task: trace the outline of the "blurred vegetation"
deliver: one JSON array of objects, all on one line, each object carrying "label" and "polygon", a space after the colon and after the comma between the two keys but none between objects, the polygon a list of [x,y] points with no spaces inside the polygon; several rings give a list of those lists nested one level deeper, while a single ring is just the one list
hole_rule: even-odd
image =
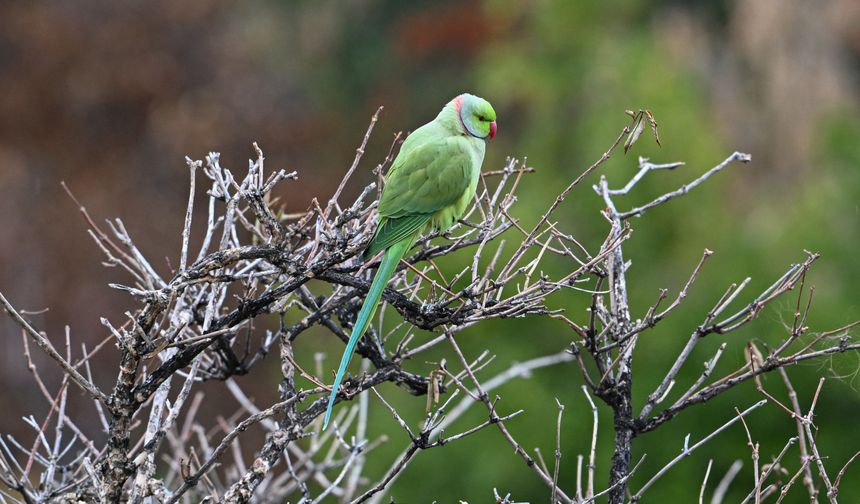
[{"label": "blurred vegetation", "polygon": [[[616,186],[628,180],[640,155],[657,162],[686,161],[685,167],[647,177],[625,202],[636,205],[692,179],[736,150],[753,153],[752,164],[731,167],[688,196],[654,210],[634,222],[635,231],[626,249],[634,317],[642,316],[661,288],[680,289],[705,247],[715,251],[682,309],[640,341],[634,388],[641,400],[655,387],[689,335],[728,284],[752,277],[745,299],[778,277],[790,263],[803,260],[803,248],[823,253],[808,282],[817,286],[810,324],[815,331],[835,328],[860,317],[855,291],[860,278],[856,249],[860,235],[860,10],[854,0],[830,0],[810,8],[804,0],[755,0],[679,2],[528,1],[438,2],[352,1],[223,3],[201,0],[179,4],[163,0],[134,7],[83,1],[81,8],[15,1],[0,8],[0,183],[8,191],[1,205],[7,226],[0,240],[0,288],[32,309],[51,307],[41,322],[54,335],[68,322],[75,337],[97,342],[103,335],[98,316],[121,316],[125,300],[105,286],[118,272],[104,271],[58,181],[64,179],[96,216],[121,216],[140,243],[153,244],[147,255],[175,257],[187,191],[183,156],[201,157],[209,150],[222,150],[224,162],[241,170],[252,140],[259,140],[271,166],[299,169],[301,179],[283,198],[288,208],[303,209],[310,194],[325,198],[348,165],[373,110],[386,106],[364,161],[363,182],[388,150],[393,133],[426,123],[449,98],[467,89],[492,101],[499,115],[499,135],[489,147],[486,167],[499,168],[507,155],[523,159],[538,172],[524,178],[517,211],[524,224],[534,223],[554,192],[602,154],[628,120],[623,110],[648,107],[658,119],[663,148],[641,140],[627,156],[617,156],[600,170]],[[492,487],[511,492],[517,500],[544,500],[548,492],[492,430],[419,456],[389,493],[400,502],[487,501]],[[499,390],[501,410],[524,407],[527,413],[509,424],[519,442],[552,458],[556,399],[565,404],[561,480],[575,478],[575,454],[586,452],[591,418],[575,367],[545,370]],[[819,447],[828,455],[827,465],[834,472],[856,451],[855,420],[860,414],[860,360],[851,355],[790,370],[802,402],[807,406],[818,376],[829,376],[818,407]],[[672,425],[637,439],[635,459],[647,452],[647,462],[630,481],[634,489],[680,450],[684,433],[696,440],[760,397],[749,383],[707,405],[685,411]],[[648,502],[694,499],[709,459],[715,460],[710,489],[737,457],[746,463],[726,501],[739,501],[753,482],[745,434],[738,425],[679,465],[649,493]],[[488,323],[463,333],[464,351],[496,353],[495,370],[569,344],[572,335],[554,321],[517,320]],[[607,232],[599,198],[583,184],[558,214],[564,228],[594,250]],[[747,420],[766,462],[795,431],[791,420],[771,404]],[[779,340],[794,307],[788,303],[765,312],[745,333],[765,345]],[[18,387],[28,383],[14,331],[4,324],[7,343],[3,382]],[[408,443],[394,435],[371,460],[368,474],[384,474],[387,462]],[[608,468],[611,418],[602,414],[597,475],[604,482]],[[729,340],[717,376],[743,363],[742,342]],[[40,404],[27,398],[0,421],[4,430],[19,429],[19,416]],[[586,296],[556,301],[576,320],[585,319]],[[419,419],[425,401],[401,394],[395,405]],[[723,340],[715,334],[701,344],[691,362],[705,361]],[[309,363],[314,350],[332,352],[333,338],[300,345]],[[860,478],[845,478],[840,494],[849,500],[860,497]],[[396,430],[386,410],[375,408],[378,433]],[[679,377],[679,389],[696,378],[701,369],[689,368]],[[764,380],[772,394],[786,397],[780,379]],[[275,392],[255,377],[261,402]],[[805,501],[797,487],[791,502]]]}]

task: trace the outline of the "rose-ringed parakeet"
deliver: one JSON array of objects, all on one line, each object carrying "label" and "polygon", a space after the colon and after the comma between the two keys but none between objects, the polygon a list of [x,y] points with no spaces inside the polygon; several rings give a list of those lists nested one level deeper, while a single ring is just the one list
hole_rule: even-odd
[{"label": "rose-ringed parakeet", "polygon": [[378,207],[379,221],[375,236],[364,253],[364,258],[368,259],[381,251],[385,251],[358,316],[340,363],[330,394],[323,425],[324,430],[328,425],[339,387],[357,343],[366,330],[377,308],[383,291],[404,255],[414,244],[422,232],[431,230],[444,231],[463,216],[474,197],[485,152],[485,141],[496,135],[496,112],[486,100],[470,94],[462,94],[447,103],[435,119],[417,129],[405,140],[386,177],[386,182]]}]

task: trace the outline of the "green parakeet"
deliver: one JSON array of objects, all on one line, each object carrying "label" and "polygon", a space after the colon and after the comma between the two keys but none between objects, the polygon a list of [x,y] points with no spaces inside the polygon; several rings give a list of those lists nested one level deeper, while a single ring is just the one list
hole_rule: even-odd
[{"label": "green parakeet", "polygon": [[341,382],[357,343],[366,330],[377,308],[383,291],[404,255],[413,245],[422,232],[431,230],[444,231],[463,216],[474,197],[485,152],[485,140],[494,138],[497,130],[495,110],[486,100],[470,94],[462,94],[447,103],[434,120],[415,130],[404,142],[386,177],[386,182],[378,207],[379,221],[375,236],[364,253],[364,258],[368,259],[381,251],[385,252],[360,311],[343,355],[330,394],[322,429],[327,427]]}]

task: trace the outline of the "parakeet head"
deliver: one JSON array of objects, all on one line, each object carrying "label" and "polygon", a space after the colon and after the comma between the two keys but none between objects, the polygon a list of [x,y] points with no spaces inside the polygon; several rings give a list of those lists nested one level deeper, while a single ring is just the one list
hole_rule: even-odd
[{"label": "parakeet head", "polygon": [[487,139],[492,139],[495,135],[497,130],[496,119],[496,114],[489,102],[472,94],[464,93],[455,98],[451,103],[453,104],[458,116],[460,124],[463,128],[465,133],[478,138]]}]

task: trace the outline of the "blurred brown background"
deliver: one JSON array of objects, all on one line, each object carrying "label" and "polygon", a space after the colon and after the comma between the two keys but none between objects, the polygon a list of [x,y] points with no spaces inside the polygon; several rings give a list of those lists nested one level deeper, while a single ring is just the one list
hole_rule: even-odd
[{"label": "blurred brown background", "polygon": [[[120,217],[147,257],[164,274],[176,264],[188,187],[184,156],[200,159],[210,150],[221,151],[224,166],[243,171],[255,140],[264,148],[270,168],[299,170],[300,179],[281,188],[287,209],[304,209],[312,196],[326,197],[347,168],[374,109],[385,106],[353,192],[386,153],[393,133],[427,122],[450,97],[467,90],[490,99],[499,114],[500,133],[487,158],[487,166],[498,166],[506,155],[525,157],[537,168],[519,208],[526,219],[544,204],[537,200],[599,156],[626,122],[622,110],[649,107],[658,116],[664,148],[637,145],[633,154],[651,156],[656,162],[687,160],[689,171],[643,182],[641,201],[690,179],[737,149],[752,153],[754,164],[725,174],[692,197],[642,220],[635,244],[644,301],[687,274],[670,261],[689,265],[706,246],[722,254],[712,276],[704,279],[709,294],[748,274],[764,284],[806,248],[825,253],[817,272],[818,322],[824,330],[857,317],[860,168],[860,3],[855,0],[765,0],[588,2],[488,0],[484,1],[408,2],[361,0],[216,2],[212,0],[112,2],[0,2],[0,230],[0,289],[16,306],[33,311],[50,308],[32,319],[57,342],[68,324],[75,342],[95,343],[106,336],[98,318],[121,319],[134,302],[106,285],[127,280],[123,272],[104,268],[76,208],[59,185],[63,180],[96,219]],[[2,381],[0,431],[20,431],[20,415],[45,406],[35,394],[22,356],[19,330],[3,319]],[[583,239],[595,238],[605,231],[595,212],[600,203],[585,188],[565,210]],[[854,400],[841,404],[831,395],[833,411],[860,413],[854,377],[858,359],[848,356],[841,364],[804,370],[812,376],[831,372],[844,376],[838,390]],[[608,164],[609,179],[620,181],[635,168],[635,155]],[[521,354],[523,341],[492,340],[512,356]],[[835,420],[834,440],[854,428]],[[511,473],[532,485],[511,459]],[[114,378],[107,357],[104,381]],[[768,327],[779,327],[779,314],[773,314]],[[677,324],[695,323],[697,312]]]}]

